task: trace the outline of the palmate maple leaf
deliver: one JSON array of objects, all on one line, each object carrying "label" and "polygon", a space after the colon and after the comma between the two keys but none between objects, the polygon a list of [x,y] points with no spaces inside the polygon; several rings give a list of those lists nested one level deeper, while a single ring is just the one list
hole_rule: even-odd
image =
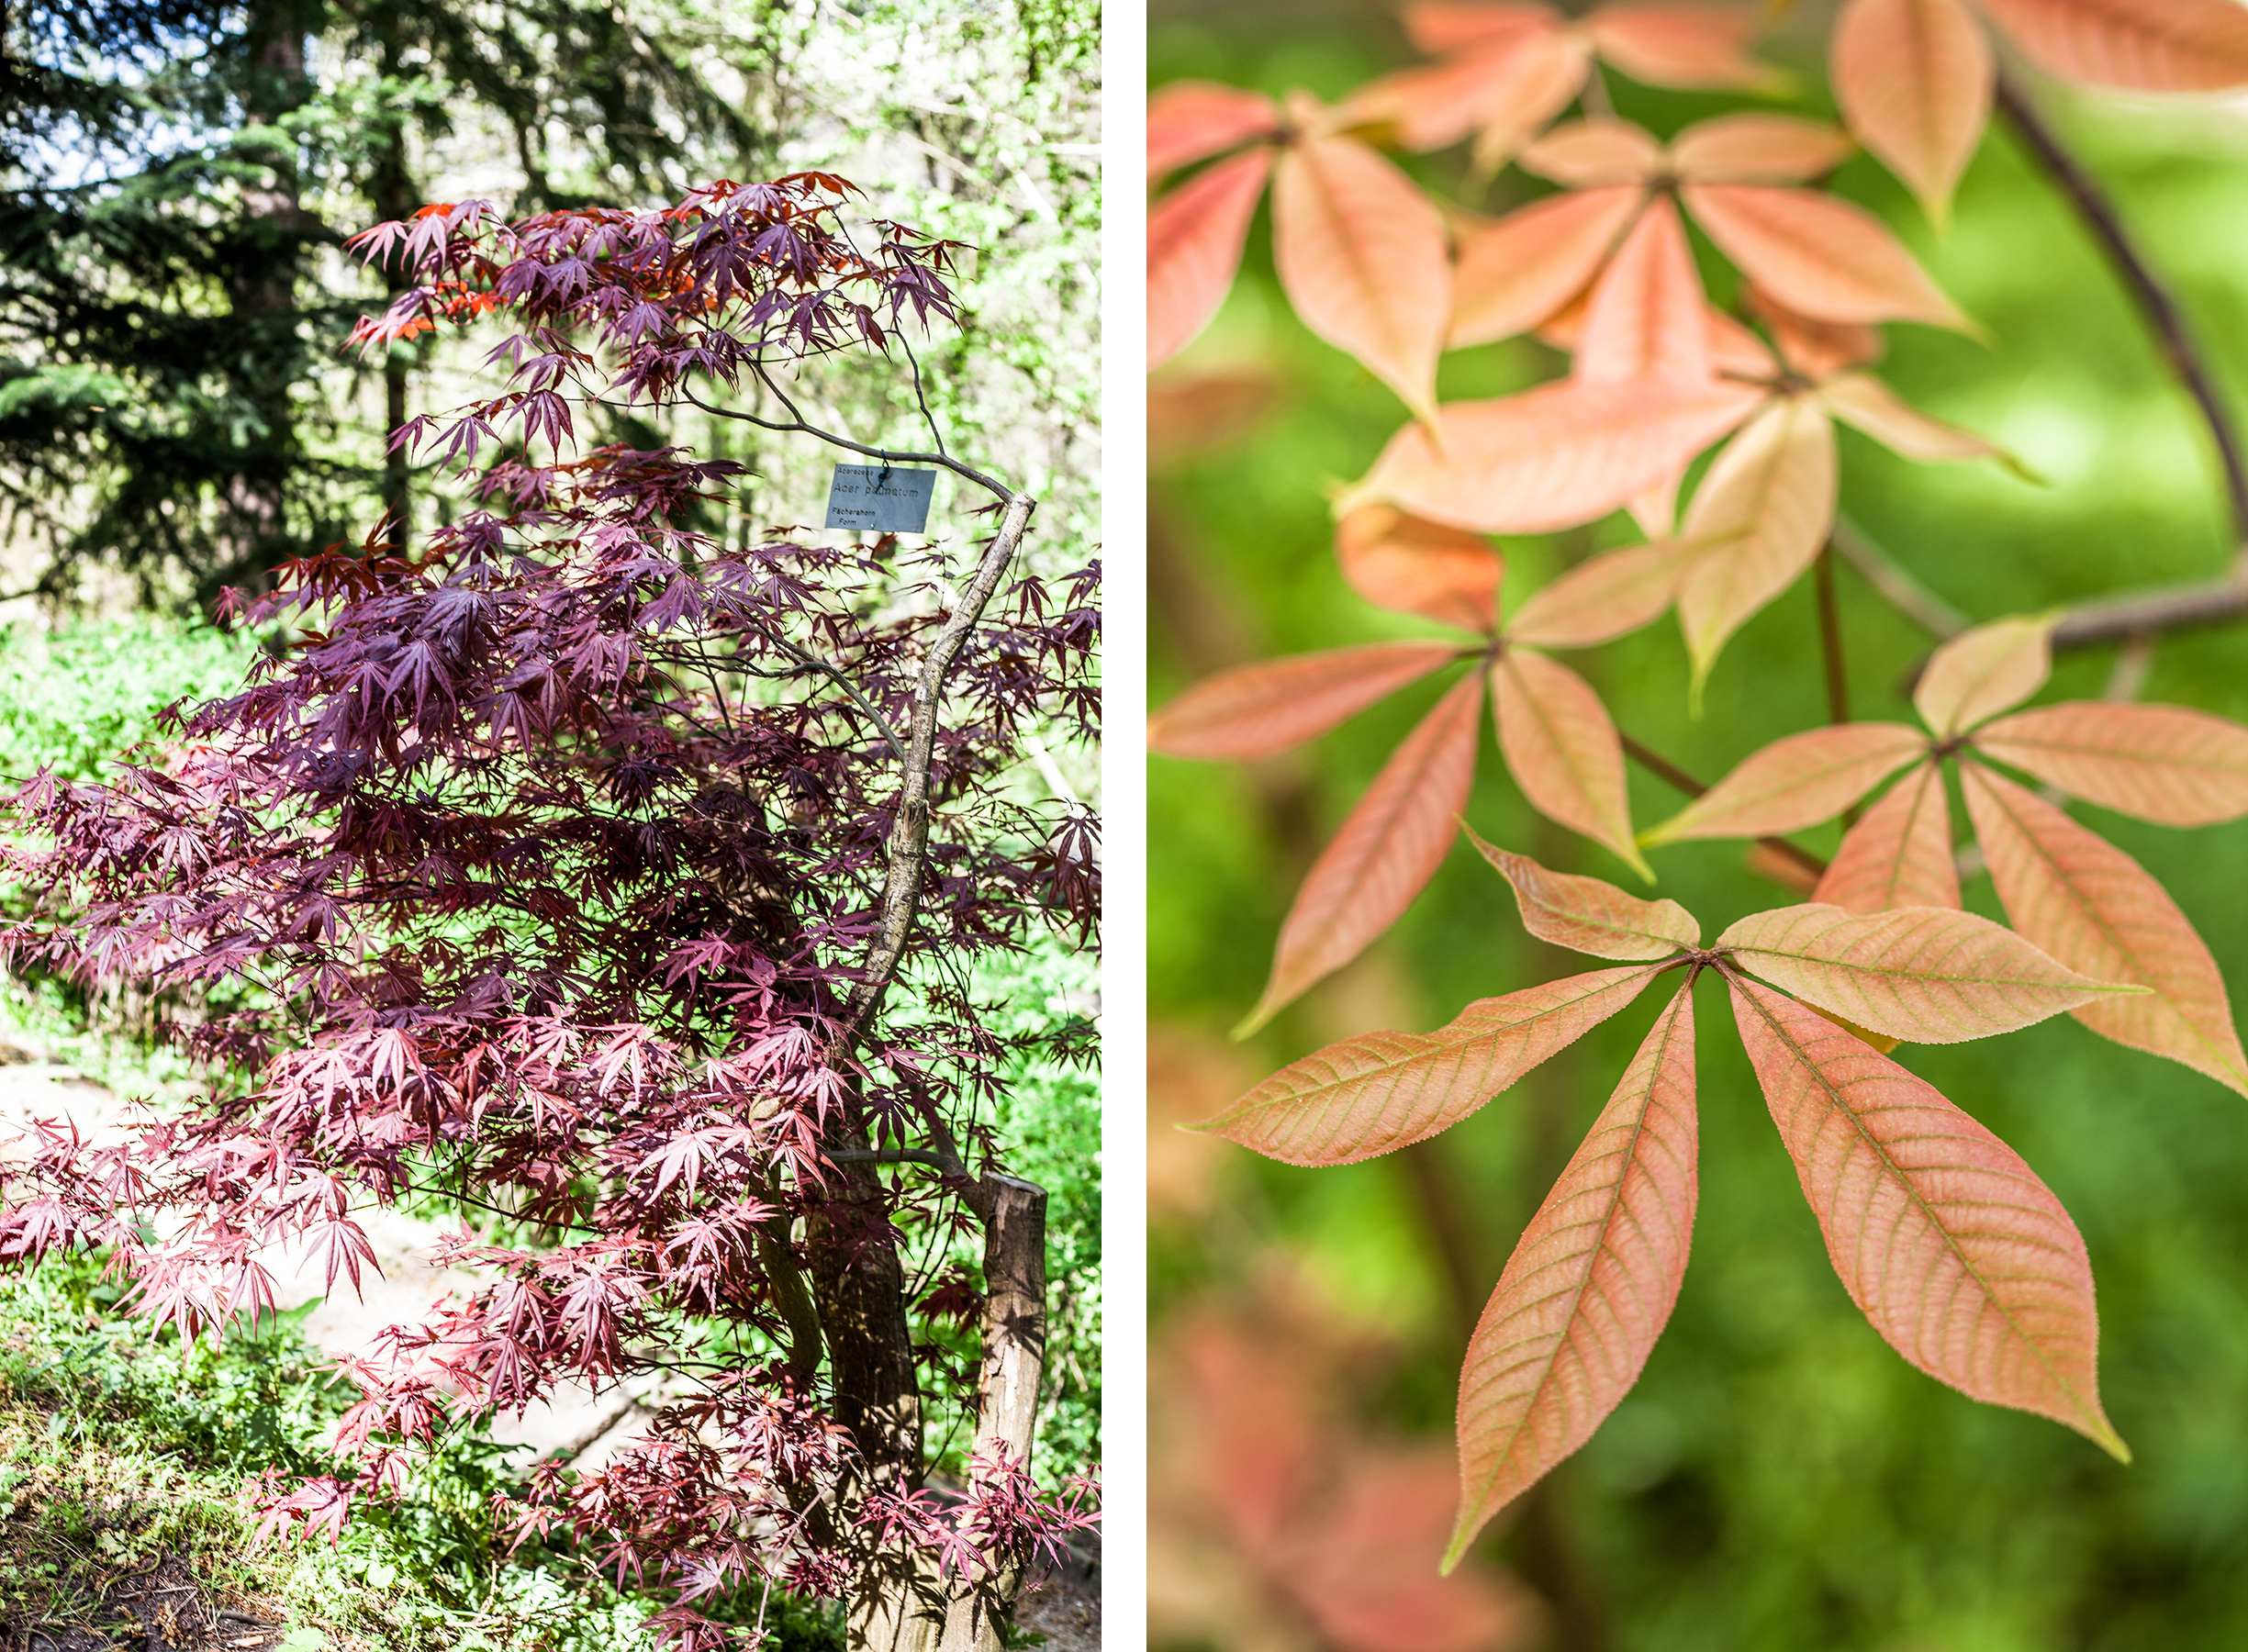
[{"label": "palmate maple leaf", "polygon": [[1540,593],[1507,620],[1497,607],[1504,562],[1483,540],[1375,506],[1347,521],[1337,545],[1346,575],[1361,593],[1380,604],[1484,632],[1474,646],[1431,640],[1379,644],[1263,662],[1216,674],[1174,699],[1149,721],[1150,750],[1186,758],[1245,761],[1271,756],[1321,735],[1393,692],[1456,663],[1475,663],[1399,746],[1308,874],[1281,928],[1270,978],[1241,1030],[1252,1031],[1387,931],[1428,882],[1450,848],[1473,783],[1486,689],[1500,752],[1527,800],[1543,814],[1600,843],[1652,881],[1632,833],[1620,738],[1595,689],[1546,650],[1590,646],[1626,630],[1614,608],[1590,610]]},{"label": "palmate maple leaf", "polygon": [[1905,775],[1850,830],[1813,899],[1863,913],[1902,906],[1958,908],[1961,899],[1942,765],[1955,763],[1974,830],[2004,908],[2017,929],[2051,954],[2088,976],[2143,985],[2150,996],[2075,1008],[2075,1017],[2105,1038],[2178,1061],[2248,1095],[2248,1066],[2220,977],[2207,946],[2167,893],[2137,862],[2039,796],[1975,760],[1995,761],[2097,805],[2157,824],[2189,828],[2248,816],[2248,728],[2206,711],[2164,705],[2078,701],[2018,711],[2050,673],[2050,619],[2006,620],[1964,633],[1935,653],[1915,687],[1915,704],[1926,728],[1859,721],[1789,736],[1751,755],[1683,811],[1644,834],[1648,846],[1695,838],[1782,835],[1834,819],[1901,769]]},{"label": "palmate maple leaf", "polygon": [[1425,1140],[1465,1118],[1672,972],[1684,976],[1580,1148],[1522,1235],[1477,1326],[1463,1366],[1458,1417],[1463,1497],[1444,1565],[1455,1565],[1482,1524],[1586,1441],[1636,1380],[1670,1314],[1683,1279],[1697,1195],[1693,986],[1706,974],[1722,980],[1765,1099],[1843,1285],[1876,1331],[1912,1364],[1975,1399],[2049,1416],[2129,1460],[2098,1401],[2093,1280],[2084,1242],[2058,1200],[2013,1150],[1937,1091],[1848,1029],[1854,1025],[1913,1042],[1958,1042],[2012,1030],[2080,1006],[2143,999],[2145,988],[2086,978],[2004,927],[1952,908],[1915,907],[1865,916],[1817,902],[1750,916],[1704,945],[1699,922],[1675,901],[1646,901],[1593,877],[1561,875],[1479,841],[1477,846],[1511,886],[1527,928],[1547,942],[1623,964],[1471,1005],[1430,1034],[1382,1032],[1340,1041],[1289,1065],[1201,1127],[1292,1165],[1348,1165]]}]

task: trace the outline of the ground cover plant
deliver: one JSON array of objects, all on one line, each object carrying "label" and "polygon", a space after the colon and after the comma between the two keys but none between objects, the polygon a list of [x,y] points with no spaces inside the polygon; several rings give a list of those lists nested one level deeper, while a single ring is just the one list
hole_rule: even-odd
[{"label": "ground cover plant", "polygon": [[[493,1269],[493,1288],[348,1363],[357,1399],[339,1425],[351,1469],[272,1484],[261,1518],[271,1531],[339,1535],[465,1422],[532,1402],[560,1383],[661,1371],[670,1393],[654,1431],[587,1475],[546,1464],[504,1509],[514,1539],[580,1544],[615,1580],[664,1596],[653,1630],[688,1647],[721,1645],[732,1632],[706,1605],[777,1599],[842,1600],[855,1641],[996,1646],[1028,1566],[1092,1519],[1083,1476],[1031,1478],[1046,1333],[1046,1189],[1011,1171],[998,1087],[1031,1061],[1083,1061],[1084,1016],[1010,1016],[973,978],[1052,934],[1088,943],[1099,908],[1095,816],[1021,781],[1033,753],[1091,738],[1098,565],[1047,579],[1019,557],[1036,500],[947,452],[872,449],[814,427],[789,394],[832,358],[878,352],[911,377],[913,329],[952,311],[951,245],[854,212],[850,184],[811,173],[756,184],[712,184],[662,211],[567,210],[506,224],[481,202],[435,206],[360,239],[363,256],[407,261],[418,282],[357,334],[374,351],[437,329],[485,327],[508,388],[395,433],[458,464],[472,503],[403,559],[378,521],[363,544],[290,564],[232,617],[285,641],[239,694],[178,714],[162,749],[99,784],[42,775],[22,793],[11,870],[34,900],[7,939],[14,965],[94,991],[132,981],[179,1006],[173,1030],[214,1079],[199,1106],[100,1144],[47,1127],[32,1170],[9,1181],[0,1255],[23,1264],[101,1246],[139,1314],[190,1341],[270,1306],[274,1242],[309,1243],[343,1289],[371,1255],[352,1211],[374,1200],[442,1204],[464,1224],[447,1256]],[[988,534],[963,558],[946,543],[716,535],[743,464],[575,439],[598,414],[680,405],[892,463],[933,466],[989,495]],[[928,1391],[951,1387],[974,1412],[956,1501],[926,1490]],[[736,406],[745,383],[772,398],[771,419]],[[924,1274],[965,1242],[975,1266]]]},{"label": "ground cover plant", "polygon": [[[1492,1517],[1584,1445],[1637,1379],[1681,1292],[1696,1193],[1692,978],[1724,981],[1755,1074],[1843,1286],[1875,1330],[1910,1362],[1975,1397],[2056,1417],[2120,1457],[2127,1450],[2099,1405],[2090,1258],[2067,1211],[2021,1157],[1916,1072],[1933,1046],[2000,1033],[2056,1014],[2248,1094],[2248,1074],[2216,961],[2189,916],[2134,856],[2065,812],[2069,798],[2167,827],[2209,827],[2248,814],[2248,729],[2199,708],[2137,703],[2156,635],[2242,612],[2242,574],[1969,625],[1837,514],[1846,427],[1914,460],[2029,471],[1998,442],[1918,411],[1872,370],[1896,322],[1981,334],[1885,221],[1834,192],[1843,163],[1870,153],[1940,222],[1994,107],[2112,259],[2200,415],[2236,548],[2248,519],[2231,418],[2174,299],[2042,113],[2022,66],[2076,84],[2175,95],[2248,79],[2248,15],[2236,6],[1850,3],[1822,43],[1839,120],[1632,92],[1640,87],[1794,96],[1755,55],[1750,8],[1421,5],[1404,13],[1412,45],[1435,60],[1321,98],[1197,82],[1159,87],[1149,111],[1151,366],[1183,349],[1224,302],[1268,183],[1275,282],[1303,329],[1349,353],[1408,417],[1333,498],[1336,568],[1362,602],[1472,634],[1458,642],[1376,623],[1381,642],[1225,669],[1161,707],[1149,730],[1158,753],[1265,763],[1443,672],[1469,667],[1402,736],[1303,877],[1242,1035],[1255,1034],[1388,933],[1438,873],[1473,806],[1484,699],[1518,797],[1549,826],[1511,815],[1531,856],[1485,845],[1532,936],[1628,965],[1471,1002],[1433,1033],[1370,1032],[1325,1042],[1220,1111],[1208,1127],[1292,1165],[1337,1166],[1417,1148],[1586,1034],[1666,967],[1688,976],[1482,1298],[1458,1380],[1462,1499],[1447,1565]],[[1796,724],[1709,787],[1616,725],[1649,727],[1655,696],[1699,712],[1736,639],[1773,606],[1810,642],[1795,677],[1756,679],[1765,707]],[[1707,941],[1694,915],[1616,888],[1610,876],[1672,876],[1679,843],[1748,839],[1753,865],[1789,892]],[[1926,630],[1875,669],[1904,675],[1918,722],[1854,720],[1846,631],[1869,628],[1842,604],[1839,560],[1862,572],[1862,597]],[[1493,397],[1445,396],[1437,384],[1492,377],[1478,351],[1529,333],[1569,359],[1563,376]],[[2054,653],[2123,642],[2101,696],[2019,709],[2046,686]],[[1170,379],[1156,422],[1222,427],[1211,377]],[[1633,808],[1630,764],[1690,798],[1660,825]],[[1541,866],[1571,853],[1557,825],[1611,855],[1597,880]],[[1557,660],[1628,645],[1629,675]],[[2010,929],[1962,907],[1985,873]],[[1974,836],[1956,843],[1946,772],[1955,772]],[[1678,644],[1657,656],[1640,633],[1675,611]],[[1455,1272],[1457,1209],[1427,1219]],[[1271,766],[1258,787],[1279,832],[1288,821]],[[1524,537],[1569,531],[1562,568]],[[1460,164],[1390,160],[1468,144]],[[1502,188],[1512,210],[1488,217],[1470,205]],[[2119,555],[2109,587],[2144,575]]]}]

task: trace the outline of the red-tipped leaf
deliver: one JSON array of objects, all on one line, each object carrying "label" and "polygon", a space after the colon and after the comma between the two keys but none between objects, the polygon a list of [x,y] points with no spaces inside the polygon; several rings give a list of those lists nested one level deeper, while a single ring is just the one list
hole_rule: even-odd
[{"label": "red-tipped leaf", "polygon": [[1223,162],[1191,180],[1150,209],[1147,227],[1148,368],[1155,368],[1182,350],[1213,318],[1234,282],[1251,219],[1271,166],[1270,152],[1260,150]]},{"label": "red-tipped leaf", "polygon": [[1240,1032],[1253,1032],[1319,979],[1348,963],[1394,922],[1436,872],[1453,839],[1473,780],[1482,697],[1482,675],[1472,672],[1445,696],[1395,752],[1312,868],[1281,929],[1270,979]]},{"label": "red-tipped leaf", "polygon": [[1336,553],[1342,572],[1353,589],[1371,603],[1473,631],[1488,632],[1496,630],[1498,588],[1504,574],[1504,561],[1482,538],[1379,505],[1364,507],[1347,515],[1337,525]]},{"label": "red-tipped leaf", "polygon": [[2075,702],[2019,712],[1986,724],[1972,737],[1975,749],[2095,804],[2156,823],[2180,827],[2209,825],[2248,815],[2248,728],[2217,715],[2182,707],[2108,702]]},{"label": "red-tipped leaf", "polygon": [[1514,337],[1538,327],[1586,290],[1639,208],[1645,191],[1636,184],[1559,194],[1532,203],[1501,218],[1460,230],[1448,348],[1458,349]]},{"label": "red-tipped leaf", "polygon": [[1467,834],[1471,844],[1506,880],[1514,892],[1526,929],[1541,940],[1595,956],[1626,961],[1650,961],[1666,958],[1699,945],[1700,923],[1673,899],[1645,900],[1594,877],[1552,872],[1532,860],[1488,843],[1470,829]]},{"label": "red-tipped leaf", "polygon": [[1182,693],[1148,720],[1148,748],[1170,756],[1211,760],[1249,761],[1275,755],[1325,733],[1382,698],[1462,656],[1460,648],[1446,642],[1412,641],[1363,646],[1254,663],[1218,673]]},{"label": "red-tipped leaf", "polygon": [[1876,802],[1849,832],[1810,899],[1856,912],[1874,912],[1900,907],[1959,907],[1961,900],[1949,807],[1940,765],[1931,761],[1917,767]]},{"label": "red-tipped leaf", "polygon": [[1592,687],[1570,669],[1528,649],[1516,646],[1506,650],[1492,672],[1495,718],[1501,751],[1525,796],[1541,813],[1607,847],[1651,882],[1654,877],[1637,847],[1630,822],[1620,741],[1606,710]]},{"label": "red-tipped leaf", "polygon": [[1807,190],[1751,185],[1688,184],[1681,190],[1685,207],[1720,249],[1750,280],[1792,309],[1817,318],[1850,322],[1907,320],[1965,331],[1973,326],[1879,219],[1851,204]]},{"label": "red-tipped leaf", "polygon": [[1685,839],[1782,835],[1824,822],[1853,805],[1882,780],[1929,750],[1929,741],[1918,729],[1890,723],[1849,723],[1787,736],[1755,753],[1673,818],[1647,831],[1642,841],[1649,845]]}]

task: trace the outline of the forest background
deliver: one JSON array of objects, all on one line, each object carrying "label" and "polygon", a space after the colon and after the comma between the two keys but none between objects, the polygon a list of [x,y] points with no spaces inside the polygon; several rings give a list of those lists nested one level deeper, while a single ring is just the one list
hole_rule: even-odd
[{"label": "forest background", "polygon": [[[582,205],[660,206],[699,182],[833,168],[868,188],[865,209],[970,245],[961,318],[920,350],[918,384],[954,447],[1040,497],[1031,564],[1050,575],[1098,555],[1099,7],[1095,0],[256,0],[9,6],[0,54],[0,771],[98,777],[170,702],[232,691],[258,642],[207,625],[216,593],[338,540],[403,546],[463,506],[438,457],[386,453],[389,427],[484,393],[474,336],[363,357],[341,348],[352,323],[403,281],[346,256],[344,238],[426,202],[488,198],[504,217]],[[219,1353],[121,1358],[115,1289],[88,1267],[0,1278],[0,1502],[12,1513],[107,1475],[185,1464],[158,1532],[235,1582],[249,1579],[378,1645],[632,1645],[641,1605],[566,1568],[503,1579],[482,1499],[502,1482],[489,1449],[464,1439],[391,1517],[361,1524],[336,1554],[248,1560],[248,1517],[224,1493],[270,1463],[313,1473],[341,1397],[313,1381],[319,1361],[288,1327]],[[1035,1471],[1050,1485],[1101,1460],[1100,1095],[1095,1073],[1066,1059],[1026,1064],[1006,1103],[1020,1170],[1049,1188],[1050,1345]],[[13,980],[0,996],[0,1042],[135,1094],[177,1094],[192,1077],[110,1007]],[[700,418],[582,433],[746,462],[755,473],[731,533],[820,521],[832,452]],[[812,419],[868,444],[920,447],[926,427],[905,362],[875,358],[797,387]],[[1034,1034],[1098,1013],[1091,957],[1055,946],[984,982]],[[1099,806],[1098,753],[1057,745],[1023,783]],[[36,1580],[6,1568],[70,1563],[29,1538],[0,1556],[0,1606]],[[831,1618],[774,1613],[779,1644],[833,1644]],[[932,522],[952,516],[951,476],[940,480]]]},{"label": "forest background", "polygon": [[[1464,1607],[1431,1607],[1426,1591],[1451,1506],[1450,1428],[1464,1327],[1638,1035],[1638,1024],[1606,1026],[1437,1141],[1348,1169],[1295,1170],[1172,1127],[1213,1113],[1280,1064],[1352,1032],[1435,1026],[1468,1000],[1549,975],[1483,865],[1461,846],[1387,939],[1244,1046],[1225,1041],[1264,980],[1274,932],[1311,857],[1435,691],[1378,708],[1302,753],[1250,769],[1155,761],[1150,776],[1151,1261],[1157,1399],[1151,1607],[1158,1644],[1267,1648],[1402,1645],[1415,1609],[1423,1643],[1645,1652],[1849,1648],[1874,1652],[2106,1652],[2236,1643],[2248,1634],[2248,1410],[2239,1261],[2248,1232],[2248,1120],[2227,1090],[2054,1021],[1999,1044],[1918,1049],[1914,1066],[2019,1149],[2077,1216],[2098,1272],[2107,1396],[2139,1457],[2126,1470],[2038,1420],[1975,1406],[1897,1361],[1840,1289],[1739,1051],[1717,1039],[1703,1053],[1705,1205],[1678,1310],[1638,1386],[1588,1446],[1501,1524]],[[1987,466],[1917,466],[1845,431],[1841,514],[1946,604],[1975,621],[2223,572],[2230,554],[2222,486],[2205,432],[2083,224],[2000,120],[1968,171],[1948,237],[1932,234],[1903,187],[1864,155],[1838,174],[1839,193],[1878,212],[1992,338],[1894,329],[1883,373],[1913,404],[2005,443],[2043,485]],[[1394,396],[1300,325],[1279,292],[1261,208],[1242,276],[1213,328],[1151,384],[1151,700],[1235,662],[1424,632],[1354,597],[1335,567],[1327,487],[1363,474],[1399,420]],[[2237,409],[2248,326],[2248,118],[2235,104],[2128,102],[2033,82],[2037,96],[2178,296]],[[1705,781],[1826,709],[1813,582],[1805,579],[1736,637],[1691,717],[1677,633],[1659,625],[1585,662],[1629,733]],[[1148,84],[1191,79],[1332,98],[1414,57],[1382,7],[1155,3]],[[1226,1547],[1188,1454],[1222,1427],[1267,1429],[1265,1471],[1317,1495],[1333,1518],[1278,1534],[1284,1575]],[[2248,825],[2190,839],[2103,816],[2099,824],[2195,910],[2229,979],[2248,966]],[[1610,75],[1616,110],[1661,133],[1735,106],[1832,114],[1820,52],[1832,6],[1800,4],[1758,50],[1798,78],[1790,101],[1661,93]],[[1850,698],[1858,718],[1910,718],[1901,679],[1929,642],[1843,566]],[[2248,716],[2248,644],[2235,627],[2163,637],[2143,695]],[[1466,815],[1483,836],[1553,865],[1610,876],[1614,868],[1533,814],[1491,765]],[[1661,892],[1698,911],[1752,911],[1779,897],[1728,843],[1671,851]],[[1445,358],[1441,399],[1501,395],[1550,375],[1560,358],[1524,340]],[[1515,592],[1631,533],[1616,525],[1503,543]],[[1494,215],[1526,197],[1516,173],[1485,194],[1456,152],[1400,162],[1444,196]],[[2055,692],[2097,698],[2115,661],[2112,648],[2060,656]],[[1291,1406],[1317,1418],[1316,1456],[1295,1462],[1279,1423]],[[1635,768],[1634,819],[1662,820],[1679,796]],[[1348,1563],[1368,1579],[1348,1602],[1326,1581]],[[1966,890],[1970,909],[1996,915],[1987,879]]]}]

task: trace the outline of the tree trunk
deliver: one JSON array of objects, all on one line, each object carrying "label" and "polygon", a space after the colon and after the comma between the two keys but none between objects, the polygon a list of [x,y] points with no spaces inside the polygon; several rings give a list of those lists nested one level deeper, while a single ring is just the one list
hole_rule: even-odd
[{"label": "tree trunk", "polygon": [[[414,353],[412,345],[396,340],[386,348],[384,363],[386,463],[384,496],[388,524],[387,545],[393,554],[404,556],[410,546],[410,480],[407,452],[387,446],[390,438],[407,419],[408,377]],[[408,165],[406,119],[402,107],[382,110],[370,194],[376,221],[402,220],[415,208],[417,193]],[[385,80],[396,83],[403,73],[402,46],[395,11],[386,11],[379,24]],[[393,300],[412,284],[404,253],[394,250],[381,268],[387,296]]]},{"label": "tree trunk", "polygon": [[[995,1174],[983,1178],[980,1201],[985,1226],[986,1291],[979,1417],[972,1457],[986,1461],[1001,1455],[1026,1470],[1030,1461],[1046,1341],[1046,1190],[1023,1179]],[[1022,1566],[1015,1564],[962,1588],[956,1579],[943,1626],[940,1652],[1000,1652],[1004,1624],[1024,1580]]]}]

